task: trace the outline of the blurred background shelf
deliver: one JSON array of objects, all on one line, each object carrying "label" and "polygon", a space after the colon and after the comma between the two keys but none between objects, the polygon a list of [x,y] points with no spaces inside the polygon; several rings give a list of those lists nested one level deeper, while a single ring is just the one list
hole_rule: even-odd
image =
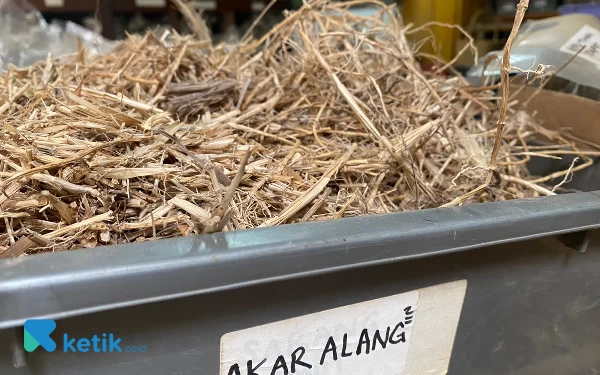
[{"label": "blurred background shelf", "polygon": [[[128,32],[143,32],[147,29],[156,29],[162,27],[171,27],[179,31],[185,31],[186,26],[171,0],[30,0],[46,17],[68,19],[100,32],[108,39],[120,39]],[[416,27],[432,21],[440,23],[461,25],[474,36],[480,56],[494,49],[501,48],[510,31],[518,0],[387,0],[388,4],[397,1],[405,22]],[[209,25],[217,37],[226,38],[228,33],[239,37],[270,0],[196,0],[190,2],[198,9],[203,10]],[[467,42],[459,29],[437,26],[431,26],[433,38],[422,46],[420,51],[424,54],[433,54],[450,61]],[[531,0],[526,19],[534,20],[558,16],[560,7],[568,3],[582,3],[582,0]],[[281,20],[282,10],[298,8],[301,4],[301,0],[278,0],[268,13],[267,17],[274,24]],[[456,65],[469,65],[473,63],[474,54],[465,54]],[[261,22],[262,29],[256,32],[267,32],[269,21]],[[415,35],[415,40],[427,35],[423,33]]]},{"label": "blurred background shelf", "polygon": [[[97,18],[103,36],[110,39],[115,39],[122,36],[117,29],[117,17],[137,15],[150,18],[155,23],[165,23],[178,30],[180,23],[180,16],[171,0],[29,0],[33,5],[47,17],[56,18],[64,18],[84,23],[79,18],[90,17]],[[209,12],[217,12],[220,23],[219,27],[224,28],[236,23],[236,14],[249,14],[253,12],[258,12],[264,8],[265,2],[261,0],[256,1],[242,0],[204,0],[191,2],[196,8]],[[289,7],[290,1],[283,0],[278,2],[274,10],[281,10]]]},{"label": "blurred background shelf", "polygon": [[[475,37],[475,45],[480,49],[479,55],[485,54],[489,48],[501,47],[505,41],[511,29],[518,0],[399,0],[405,22],[412,23],[416,26],[433,21],[441,23],[462,25],[471,34]],[[422,52],[438,54],[446,60],[451,60],[467,41],[456,28],[433,26],[431,29],[435,38],[435,44],[429,43],[424,46]],[[559,7],[567,2],[563,0],[531,0],[525,20],[543,19],[560,15]],[[463,57],[462,64],[472,60],[472,55]],[[426,35],[422,33],[414,38],[419,39]]]}]

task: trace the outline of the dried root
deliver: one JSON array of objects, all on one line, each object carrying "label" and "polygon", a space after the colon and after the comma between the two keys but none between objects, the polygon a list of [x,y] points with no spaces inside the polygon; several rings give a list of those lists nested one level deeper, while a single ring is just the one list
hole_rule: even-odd
[{"label": "dried root", "polygon": [[[369,0],[364,3],[379,5],[380,15],[365,18],[349,12],[347,3],[312,0],[259,39],[246,38],[240,46],[212,45],[200,18],[186,10],[195,36],[158,38],[154,35],[131,36],[110,54],[90,59],[84,53],[46,61],[24,69],[11,68],[0,75],[0,119],[3,125],[0,160],[0,258],[40,251],[56,251],[307,221],[437,207],[444,205],[525,198],[555,193],[541,184],[570,175],[591,164],[591,159],[558,134],[541,128],[529,116],[509,116],[507,68],[510,42],[505,51],[500,105],[493,87],[472,88],[458,75],[447,75],[450,66],[442,62],[432,72],[421,69],[419,55],[407,38],[408,30],[391,7]],[[559,175],[531,177],[525,165],[531,155],[560,156],[563,151],[579,156],[582,162]],[[542,133],[554,146],[530,148],[527,143]],[[527,1],[521,1],[514,31],[518,29]]]}]

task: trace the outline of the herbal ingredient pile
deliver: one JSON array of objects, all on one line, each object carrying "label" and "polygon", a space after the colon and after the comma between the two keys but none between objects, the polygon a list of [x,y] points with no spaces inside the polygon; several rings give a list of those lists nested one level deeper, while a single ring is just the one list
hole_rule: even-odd
[{"label": "herbal ingredient pile", "polygon": [[[500,104],[497,84],[473,88],[447,64],[419,51],[423,43],[408,43],[419,29],[404,25],[392,7],[368,0],[380,8],[379,16],[363,17],[349,12],[347,4],[316,0],[307,3],[258,40],[248,36],[238,45],[213,45],[200,16],[178,1],[195,34],[132,35],[110,54],[92,58],[82,49],[77,54],[44,61],[28,68],[11,68],[0,74],[0,119],[4,129],[0,146],[0,258],[42,251],[54,251],[290,223],[439,207],[474,189],[484,181],[488,170]],[[530,177],[525,165],[531,155],[557,158],[566,153],[578,154],[575,144],[562,135],[546,130],[525,114],[510,107],[498,157],[498,169],[491,184],[465,203],[525,198],[556,193],[548,182],[589,166],[592,161],[583,154],[574,168],[548,176]],[[542,136],[553,145],[528,147],[528,142]],[[424,59],[436,62],[434,70],[424,71],[419,62]]]}]

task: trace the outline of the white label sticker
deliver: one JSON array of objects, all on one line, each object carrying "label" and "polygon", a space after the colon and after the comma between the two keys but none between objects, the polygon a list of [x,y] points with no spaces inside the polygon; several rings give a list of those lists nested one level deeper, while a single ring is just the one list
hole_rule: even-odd
[{"label": "white label sticker", "polygon": [[582,58],[595,64],[600,66],[600,30],[588,25],[583,25],[560,49],[561,51],[572,54],[579,52],[585,45],[585,49],[579,54],[578,58]]},{"label": "white label sticker", "polygon": [[429,370],[440,371],[447,369],[455,334],[466,289],[466,280],[422,289],[303,316],[226,334],[221,338],[221,358],[220,375],[282,375],[287,374],[310,375],[400,375],[405,370],[415,373],[424,373]]}]

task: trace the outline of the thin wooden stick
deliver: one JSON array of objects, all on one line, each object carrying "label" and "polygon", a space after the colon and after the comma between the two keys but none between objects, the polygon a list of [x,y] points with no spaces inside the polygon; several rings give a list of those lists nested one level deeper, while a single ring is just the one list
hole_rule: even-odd
[{"label": "thin wooden stick", "polygon": [[111,220],[113,215],[113,211],[107,211],[107,212],[73,224],[46,234],[44,237],[51,239],[57,238],[74,231],[76,231],[96,223],[104,221]]},{"label": "thin wooden stick", "polygon": [[[251,35],[254,29],[263,18],[268,12],[272,6],[276,3],[277,0],[271,0],[263,9],[259,15],[253,22],[241,39],[242,43],[245,43]],[[175,0],[178,1],[182,1],[180,0]]]},{"label": "thin wooden stick", "polygon": [[242,160],[234,178],[228,188],[222,200],[218,206],[213,211],[212,216],[224,217],[225,212],[227,209],[244,175],[245,169],[253,149],[248,149]]},{"label": "thin wooden stick", "polygon": [[504,127],[506,126],[507,113],[508,109],[509,88],[510,60],[512,44],[519,30],[529,4],[529,0],[520,0],[517,9],[512,29],[504,48],[501,73],[501,89],[502,95],[497,124],[496,132],[487,175],[484,183],[471,191],[457,198],[446,204],[441,207],[447,207],[461,205],[466,200],[476,195],[481,191],[488,187],[497,168],[497,160],[499,151],[501,144]]}]

